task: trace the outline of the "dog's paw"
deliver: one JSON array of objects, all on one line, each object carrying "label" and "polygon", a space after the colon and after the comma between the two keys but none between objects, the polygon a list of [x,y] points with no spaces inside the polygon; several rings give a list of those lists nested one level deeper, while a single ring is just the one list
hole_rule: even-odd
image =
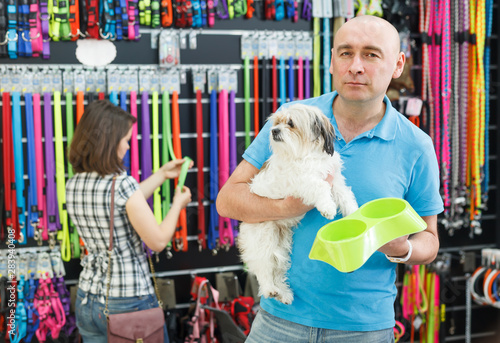
[{"label": "dog's paw", "polygon": [[321,214],[324,217],[331,220],[336,216],[337,212],[337,208],[335,205],[331,205],[329,206],[318,206],[317,208],[318,210]]},{"label": "dog's paw", "polygon": [[274,285],[264,286],[261,285],[260,291],[261,295],[262,295],[267,298],[277,298],[279,295],[280,289]]},{"label": "dog's paw", "polygon": [[286,305],[291,305],[294,299],[293,292],[288,288],[285,290],[280,290],[279,294],[275,297],[276,299]]}]

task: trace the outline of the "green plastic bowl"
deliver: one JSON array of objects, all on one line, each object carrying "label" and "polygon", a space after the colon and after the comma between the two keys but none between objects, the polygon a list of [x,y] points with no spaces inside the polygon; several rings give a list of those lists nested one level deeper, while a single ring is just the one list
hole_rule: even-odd
[{"label": "green plastic bowl", "polygon": [[342,272],[351,272],[361,267],[375,251],[385,244],[399,237],[411,234],[425,230],[427,226],[425,222],[415,211],[407,201],[397,198],[381,198],[369,202],[360,207],[357,211],[348,216],[325,225],[318,232],[309,255],[310,259],[326,262]]}]

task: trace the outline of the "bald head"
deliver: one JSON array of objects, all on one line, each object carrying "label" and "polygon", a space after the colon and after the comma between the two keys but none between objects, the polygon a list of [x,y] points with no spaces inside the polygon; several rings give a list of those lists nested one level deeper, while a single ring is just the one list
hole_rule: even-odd
[{"label": "bald head", "polygon": [[[399,33],[393,25],[384,19],[375,16],[366,15],[354,17],[341,26],[337,32],[335,37],[346,37],[343,35],[349,35],[356,31],[360,36],[364,36],[368,41],[375,42],[382,42],[387,48],[389,53],[393,54],[396,58],[400,51],[400,42]],[[335,39],[334,40],[334,46],[335,44]]]}]

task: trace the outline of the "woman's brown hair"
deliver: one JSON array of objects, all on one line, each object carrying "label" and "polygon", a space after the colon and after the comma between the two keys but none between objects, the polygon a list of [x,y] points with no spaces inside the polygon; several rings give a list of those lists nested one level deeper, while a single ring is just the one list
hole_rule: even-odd
[{"label": "woman's brown hair", "polygon": [[96,172],[102,176],[110,174],[118,173],[124,170],[123,162],[118,156],[117,150],[121,139],[125,137],[136,120],[132,115],[119,107],[106,100],[99,100],[93,102],[87,106],[75,130],[69,150],[68,157],[75,173],[88,172]]}]

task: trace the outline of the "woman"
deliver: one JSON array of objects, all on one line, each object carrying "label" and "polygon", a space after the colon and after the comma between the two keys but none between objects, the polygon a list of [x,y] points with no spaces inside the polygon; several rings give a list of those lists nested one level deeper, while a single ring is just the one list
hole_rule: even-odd
[{"label": "woman", "polygon": [[[180,212],[191,200],[191,193],[188,188],[176,189],[171,208],[162,222],[158,224],[146,200],[165,180],[178,177],[184,160],[177,160],[166,163],[156,172],[140,184],[124,171],[123,159],[128,149],[135,117],[106,100],[100,100],[92,103],[87,107],[75,131],[69,151],[69,160],[76,174],[67,182],[66,189],[67,211],[89,253],[81,261],[83,269],[80,275],[76,304],[76,315],[77,325],[84,342],[98,343],[107,341],[107,325],[104,311],[107,282],[106,273],[108,266],[107,250],[109,245],[109,229],[110,197],[112,178],[116,175],[114,215],[114,231],[111,280],[108,308],[110,314],[121,313],[149,309],[158,305],[150,277],[149,267],[142,241],[152,250],[159,252],[171,241]],[[169,342],[165,326],[165,342]]]}]

